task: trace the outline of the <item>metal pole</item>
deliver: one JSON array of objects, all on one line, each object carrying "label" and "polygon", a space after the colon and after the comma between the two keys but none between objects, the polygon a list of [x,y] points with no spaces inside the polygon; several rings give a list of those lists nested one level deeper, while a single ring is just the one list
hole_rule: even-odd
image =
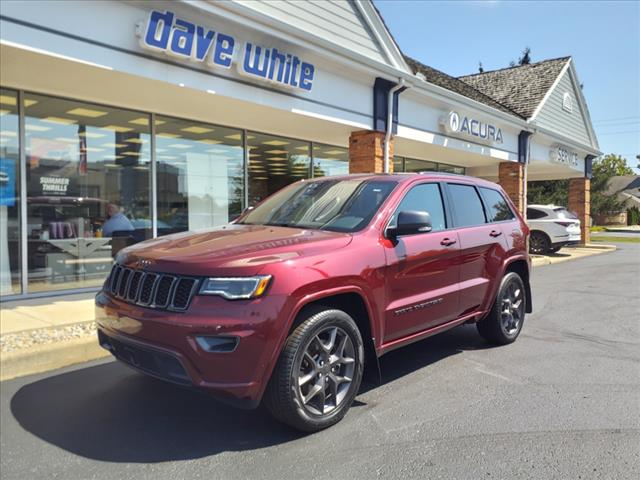
[{"label": "metal pole", "polygon": [[18,167],[20,182],[20,253],[21,275],[21,292],[24,296],[28,291],[28,243],[27,232],[28,228],[27,195],[27,169],[26,158],[24,97],[24,91],[20,90],[18,94],[19,138],[19,167]]},{"label": "metal pole", "polygon": [[157,183],[157,168],[156,145],[155,113],[151,113],[150,116],[151,125],[150,130],[150,155],[151,159],[150,172],[150,196],[152,227],[152,237],[157,238],[157,220],[158,206]]}]

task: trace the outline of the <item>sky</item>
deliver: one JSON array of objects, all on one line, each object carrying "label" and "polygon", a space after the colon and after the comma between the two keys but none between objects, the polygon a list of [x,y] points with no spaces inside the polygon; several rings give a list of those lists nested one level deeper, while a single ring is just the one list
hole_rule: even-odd
[{"label": "sky", "polygon": [[636,167],[639,161],[635,158],[640,152],[640,1],[442,1],[420,0],[373,0],[404,54],[453,76],[477,73],[480,60],[485,71],[508,67],[511,60],[516,61],[525,47],[531,47],[532,62],[566,56],[573,57],[599,143],[601,152],[624,155],[629,166]]}]

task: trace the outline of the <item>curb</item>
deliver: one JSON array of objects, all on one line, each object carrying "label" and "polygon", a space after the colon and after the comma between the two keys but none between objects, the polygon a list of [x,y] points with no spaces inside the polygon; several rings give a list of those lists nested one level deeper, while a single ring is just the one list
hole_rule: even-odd
[{"label": "curb", "polygon": [[51,343],[13,352],[0,353],[0,382],[18,377],[39,373],[106,357],[111,354],[99,346],[96,334],[59,343]]}]

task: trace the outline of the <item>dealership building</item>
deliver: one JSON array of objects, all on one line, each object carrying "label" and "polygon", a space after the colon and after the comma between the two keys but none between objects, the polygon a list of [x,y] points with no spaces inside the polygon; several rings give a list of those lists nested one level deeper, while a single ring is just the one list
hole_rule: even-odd
[{"label": "dealership building", "polygon": [[[115,252],[131,243],[171,233],[223,225],[268,195],[296,180],[350,173],[442,171],[481,177],[501,183],[519,209],[525,209],[527,181],[570,178],[569,208],[582,219],[583,241],[588,242],[590,173],[593,158],[601,155],[572,58],[567,57],[455,78],[403,55],[373,3],[367,0],[287,1],[111,1],[73,2],[7,0],[0,7],[0,287],[1,299],[26,302],[28,298],[95,291],[108,275]],[[119,208],[134,230],[107,229],[106,218]]]}]

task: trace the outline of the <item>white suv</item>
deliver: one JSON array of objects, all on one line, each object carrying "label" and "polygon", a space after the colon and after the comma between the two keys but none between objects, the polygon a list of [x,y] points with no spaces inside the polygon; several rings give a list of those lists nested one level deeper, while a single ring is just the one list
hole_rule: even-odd
[{"label": "white suv", "polygon": [[529,205],[527,209],[526,220],[531,232],[530,236],[529,249],[530,253],[535,254],[541,254],[554,253],[564,246],[579,243],[581,238],[580,222],[574,214],[568,211],[565,207],[553,205]]}]

